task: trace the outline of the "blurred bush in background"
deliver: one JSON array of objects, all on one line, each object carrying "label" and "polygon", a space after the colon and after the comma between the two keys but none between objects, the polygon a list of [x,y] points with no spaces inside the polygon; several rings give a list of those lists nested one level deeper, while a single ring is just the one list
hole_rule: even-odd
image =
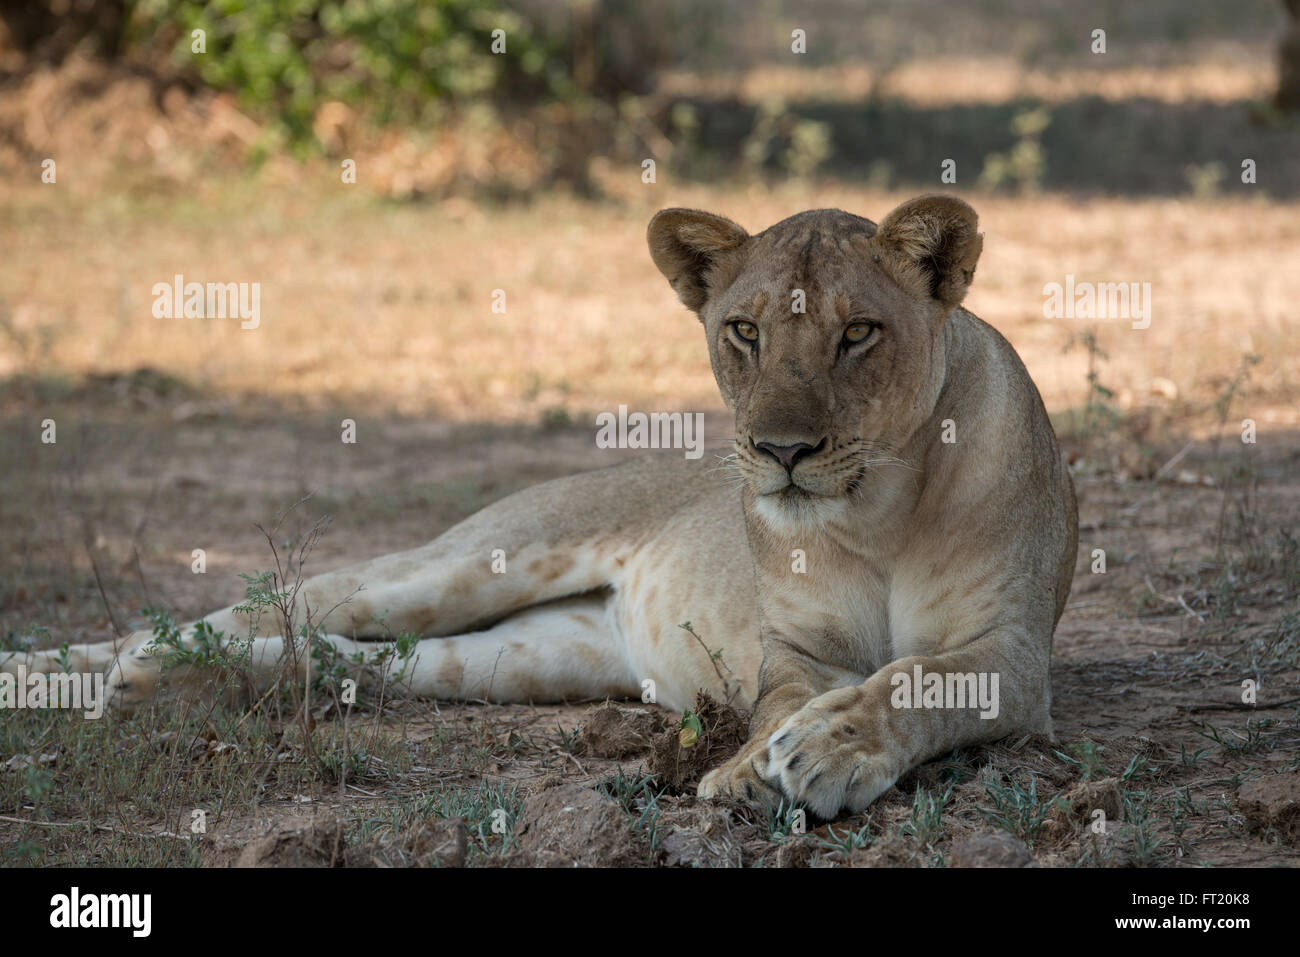
[{"label": "blurred bush in background", "polygon": [[[376,124],[417,124],[441,121],[444,106],[488,95],[514,102],[644,93],[653,86],[657,70],[671,60],[675,36],[706,31],[710,18],[691,0],[529,0],[507,3],[497,0],[33,0],[21,6],[0,8],[10,42],[33,62],[59,62],[76,49],[143,67],[160,67],[163,61],[196,84],[236,94],[241,106],[256,114],[275,117],[293,140],[310,138],[314,113],[328,100],[364,108]],[[504,31],[504,50],[492,50],[494,31]]]},{"label": "blurred bush in background", "polygon": [[[310,140],[316,114],[324,102],[335,101],[366,111],[375,124],[432,124],[443,118],[445,104],[499,91],[516,98],[571,95],[572,84],[553,39],[545,37],[493,0],[254,0],[140,0],[129,23],[126,48],[139,57],[166,50],[177,69],[194,72],[204,85],[237,94],[240,105],[256,115],[273,117],[292,141]],[[494,30],[505,30],[504,53],[488,56]],[[206,33],[206,56],[191,52],[195,30]]]},{"label": "blurred bush in background", "polygon": [[[693,37],[692,48],[709,41],[711,16],[694,0],[420,0],[35,0],[20,8],[0,7],[0,76],[21,77],[40,70],[65,71],[68,99],[119,81],[125,73],[149,78],[161,108],[165,93],[181,88],[191,97],[224,96],[248,119],[237,117],[247,157],[256,160],[287,150],[304,159],[313,153],[386,154],[378,166],[383,188],[403,196],[485,184],[507,193],[534,188],[542,180],[596,192],[587,164],[593,153],[631,149],[645,155],[644,136],[664,141],[635,99],[653,89],[660,70],[673,61],[681,37]],[[427,152],[430,133],[446,133],[442,156],[411,160],[412,152]],[[91,81],[85,65],[69,68],[65,63],[90,59],[118,72]],[[404,142],[376,143],[382,130],[400,131]],[[31,114],[13,119],[21,142]],[[42,90],[19,90],[15,98],[41,99]]]},{"label": "blurred bush in background", "polygon": [[[1071,4],[1024,0],[582,0],[31,0],[0,6],[0,172],[62,151],[115,168],[179,182],[200,165],[348,157],[364,163],[366,188],[399,198],[472,192],[507,198],[558,185],[589,196],[639,188],[642,164],[653,157],[659,173],[696,181],[809,180],[827,173],[883,186],[935,182],[938,158],[950,158],[983,189],[1026,192],[1057,189],[1171,192],[1187,186],[1166,170],[1218,162],[1221,144],[1229,141],[1270,169],[1268,188],[1274,195],[1300,195],[1296,126],[1278,122],[1300,67],[1275,80],[1271,59],[1281,37],[1300,63],[1299,0],[1160,0]],[[1101,24],[1110,38],[1104,57],[1092,53],[1090,35]],[[796,28],[808,38],[806,55],[790,49]],[[504,31],[504,51],[493,52],[493,31]]]}]

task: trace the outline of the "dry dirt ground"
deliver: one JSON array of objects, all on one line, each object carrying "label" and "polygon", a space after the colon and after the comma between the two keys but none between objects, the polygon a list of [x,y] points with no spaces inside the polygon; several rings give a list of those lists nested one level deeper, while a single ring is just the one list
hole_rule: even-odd
[{"label": "dry dirt ground", "polygon": [[[611,732],[595,703],[535,706],[395,700],[341,718],[319,694],[307,734],[293,719],[290,699],[264,706],[250,723],[240,705],[171,703],[132,718],[85,722],[63,715],[6,714],[0,738],[0,838],[10,862],[412,865],[581,864],[956,865],[991,862],[1094,866],[1296,864],[1300,673],[1300,557],[1290,533],[1300,518],[1296,433],[1276,430],[1250,448],[1237,441],[1152,442],[1144,456],[1161,464],[1184,452],[1159,478],[1134,478],[1110,440],[1069,439],[1080,497],[1080,559],[1071,601],[1056,636],[1054,676],[1057,741],[1015,741],[945,756],[910,775],[865,814],[800,828],[794,816],[709,807],[672,785],[673,767],[649,778],[655,736],[675,736],[680,718],[648,705]],[[53,405],[76,452],[58,467],[41,465],[19,435],[33,419],[30,405],[6,419],[7,472],[4,576],[0,602],[11,640],[39,622],[41,643],[112,634],[99,585],[123,628],[146,603],[188,618],[242,597],[237,572],[269,568],[271,552],[255,525],[315,489],[284,525],[283,540],[300,540],[310,519],[328,512],[334,521],[309,561],[308,573],[421,542],[489,500],[534,482],[610,462],[585,426],[475,426],[397,417],[375,423],[361,449],[309,438],[336,428],[329,413],[286,415],[282,406],[229,408],[176,425],[175,410],[195,401],[144,374],[87,384]],[[207,574],[188,571],[193,547],[208,549]],[[1241,682],[1259,682],[1257,705],[1241,705]],[[196,808],[207,814],[205,835],[187,837]],[[1110,822],[1104,836],[1088,831],[1099,808]],[[1092,573],[1094,547],[1106,551],[1106,573]],[[713,415],[713,435],[725,434],[725,418]]]}]

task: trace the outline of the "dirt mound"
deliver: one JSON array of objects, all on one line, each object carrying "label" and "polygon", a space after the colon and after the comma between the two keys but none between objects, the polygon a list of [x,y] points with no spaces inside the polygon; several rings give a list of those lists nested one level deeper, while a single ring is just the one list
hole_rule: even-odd
[{"label": "dirt mound", "polygon": [[790,836],[776,845],[774,852],[769,854],[765,860],[768,866],[779,868],[805,868],[814,866],[825,851],[818,838],[810,834]]},{"label": "dirt mound", "polygon": [[1300,844],[1300,772],[1291,772],[1267,776],[1245,783],[1238,791],[1238,801],[1249,828],[1255,832],[1264,832],[1271,829],[1285,842],[1294,846]]},{"label": "dirt mound", "polygon": [[342,818],[326,817],[304,825],[280,827],[245,846],[234,866],[239,867],[306,868],[333,867],[464,867],[467,846],[467,831],[463,819],[429,819],[412,830],[392,837],[349,846],[346,837],[346,823]]},{"label": "dirt mound", "polygon": [[1058,796],[1052,810],[1046,818],[1040,842],[1046,846],[1060,846],[1070,842],[1097,819],[1094,814],[1099,810],[1103,812],[1108,827],[1122,820],[1123,815],[1120,778],[1109,777],[1101,779],[1080,782]]},{"label": "dirt mound", "polygon": [[628,817],[615,801],[591,789],[575,785],[561,785],[535,793],[524,802],[515,831],[519,852],[512,856],[512,863],[528,866],[557,867],[586,866],[625,866],[644,861],[646,857],[640,846],[641,839]]},{"label": "dirt mound", "polygon": [[694,791],[703,776],[736,753],[747,739],[750,718],[749,714],[717,701],[705,692],[698,692],[693,709],[688,714],[698,720],[699,730],[693,734],[682,735],[683,728],[670,728],[655,738],[648,768],[659,776],[659,782],[673,792]]},{"label": "dirt mound", "polygon": [[746,831],[753,832],[758,828],[737,828],[728,812],[719,807],[687,807],[672,815],[665,815],[660,821],[660,826],[665,832],[658,843],[659,862],[665,866],[676,867],[743,867]]},{"label": "dirt mound", "polygon": [[926,857],[919,847],[913,842],[896,834],[887,834],[878,838],[865,848],[855,849],[848,858],[848,866],[858,868],[916,868],[926,866]]},{"label": "dirt mound", "polygon": [[343,866],[344,836],[345,823],[341,819],[332,817],[314,821],[307,825],[278,828],[247,845],[234,865],[241,868],[262,867],[311,868]]},{"label": "dirt mound", "polygon": [[606,759],[623,759],[650,751],[654,744],[655,737],[666,731],[670,722],[665,713],[644,708],[624,707],[607,702],[589,711],[579,729],[577,749],[580,754],[587,754]]},{"label": "dirt mound", "polygon": [[1033,856],[1024,842],[1005,832],[996,831],[976,834],[955,841],[948,855],[948,866],[955,868],[1014,868],[1034,866]]},{"label": "dirt mound", "polygon": [[466,825],[462,818],[427,820],[414,830],[402,834],[394,841],[374,841],[348,848],[344,855],[344,865],[348,867],[464,867],[466,858],[468,837]]}]

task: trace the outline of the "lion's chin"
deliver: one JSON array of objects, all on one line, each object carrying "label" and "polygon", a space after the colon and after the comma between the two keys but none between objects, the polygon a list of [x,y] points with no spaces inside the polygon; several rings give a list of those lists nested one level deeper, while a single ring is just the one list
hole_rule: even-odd
[{"label": "lion's chin", "polygon": [[819,528],[843,515],[848,504],[844,497],[817,494],[794,483],[774,492],[755,496],[753,503],[754,514],[774,531],[783,534],[798,534]]}]

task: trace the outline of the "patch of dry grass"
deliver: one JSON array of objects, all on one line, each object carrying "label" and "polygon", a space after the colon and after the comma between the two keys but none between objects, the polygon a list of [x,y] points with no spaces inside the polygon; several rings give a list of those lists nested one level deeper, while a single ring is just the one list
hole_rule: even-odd
[{"label": "patch of dry grass", "polygon": [[[10,255],[0,273],[0,376],[57,376],[152,367],[212,393],[308,399],[465,421],[535,421],[564,412],[580,419],[622,403],[659,408],[719,408],[698,324],[676,301],[644,251],[644,225],[655,209],[670,205],[708,207],[757,230],[807,207],[838,206],[879,219],[906,195],[835,186],[727,191],[669,185],[630,187],[624,204],[593,204],[549,196],[527,207],[483,208],[461,203],[391,208],[339,187],[206,183],[191,197],[138,207],[110,198],[69,205],[57,187],[23,193],[2,214]],[[986,235],[985,252],[967,306],[1005,333],[1024,358],[1051,409],[1073,406],[1086,398],[1084,350],[1064,348],[1090,322],[1043,318],[1044,284],[1077,281],[1151,283],[1151,328],[1133,331],[1123,320],[1095,323],[1110,385],[1138,401],[1170,382],[1179,395],[1212,394],[1248,352],[1264,356],[1251,381],[1257,398],[1286,399],[1300,384],[1300,327],[1290,320],[1300,296],[1300,271],[1260,266],[1300,261],[1300,216],[1296,205],[1232,200],[1074,201],[1058,197],[973,197]],[[234,319],[153,319],[151,288],[180,272],[188,280],[259,282],[262,290],[261,326],[244,331]],[[1299,413],[1288,401],[1257,410],[1261,424],[1295,425]],[[505,291],[506,313],[492,312],[494,290]]]}]

